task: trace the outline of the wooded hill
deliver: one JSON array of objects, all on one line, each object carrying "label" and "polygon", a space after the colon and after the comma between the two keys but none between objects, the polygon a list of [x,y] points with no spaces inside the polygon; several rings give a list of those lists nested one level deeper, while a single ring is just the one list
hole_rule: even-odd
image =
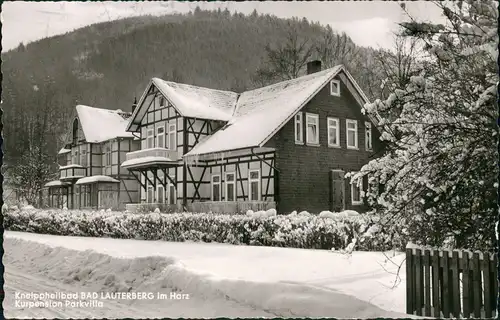
[{"label": "wooded hill", "polygon": [[[139,98],[151,78],[155,77],[212,88],[240,91],[259,86],[254,80],[257,70],[266,65],[267,54],[266,46],[279,46],[293,29],[296,34],[310,44],[323,40],[325,34],[333,32],[327,27],[302,19],[282,19],[268,15],[258,15],[255,11],[252,15],[232,14],[228,11],[202,11],[197,8],[194,12],[183,15],[177,14],[158,17],[148,16],[135,17],[92,25],[68,33],[27,44],[2,54],[4,127],[6,163],[14,164],[34,158],[45,159],[51,163],[62,144],[62,136],[66,131],[77,103],[103,108],[130,111],[134,97]],[[358,48],[345,34],[343,39],[351,49],[356,49],[359,57],[349,68],[369,96],[376,94],[383,76],[377,74],[374,58],[376,51],[370,48]],[[349,56],[344,56],[339,61],[349,60]],[[44,155],[33,156],[33,152]]]}]

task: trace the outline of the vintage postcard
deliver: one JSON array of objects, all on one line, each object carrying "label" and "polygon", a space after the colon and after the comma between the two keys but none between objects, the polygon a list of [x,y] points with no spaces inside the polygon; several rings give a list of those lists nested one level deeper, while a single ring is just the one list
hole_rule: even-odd
[{"label": "vintage postcard", "polygon": [[6,1],[2,3],[2,127],[4,314],[6,318],[431,318],[490,318],[498,316],[498,103],[498,2],[491,0],[457,1],[196,2],[157,1],[87,2]]}]

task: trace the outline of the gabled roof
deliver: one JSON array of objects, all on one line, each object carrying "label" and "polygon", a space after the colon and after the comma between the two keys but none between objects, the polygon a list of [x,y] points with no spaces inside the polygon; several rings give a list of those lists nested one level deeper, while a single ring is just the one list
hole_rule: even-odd
[{"label": "gabled roof", "polygon": [[77,105],[76,108],[77,114],[85,139],[89,143],[97,143],[116,138],[133,138],[132,133],[126,131],[127,126],[130,113],[121,112],[120,110],[110,110],[91,107],[83,105]]},{"label": "gabled roof", "polygon": [[210,153],[220,152],[261,146],[279,130],[299,110],[342,70],[345,70],[341,65],[336,67],[250,91],[242,93],[238,101],[234,115],[226,127],[218,131],[204,141],[198,144],[189,152],[185,155],[186,157]]},{"label": "gabled roof", "polygon": [[168,99],[181,116],[209,120],[219,120],[227,122],[225,126],[199,143],[189,152],[184,157],[257,147],[261,147],[277,132],[330,81],[340,73],[346,76],[353,86],[348,86],[359,102],[363,104],[369,101],[348,71],[342,65],[338,66],[294,79],[278,83],[239,94],[229,91],[223,91],[166,81],[156,78],[151,80],[128,124],[127,130],[134,131],[138,126],[147,109],[143,104],[147,94],[153,85]]},{"label": "gabled roof", "polygon": [[[238,95],[237,93],[229,91],[224,91],[167,81],[157,78],[153,78],[148,86],[147,93],[153,84],[173,106],[181,116],[186,117],[210,120],[214,120],[227,121],[231,118]],[[143,104],[145,98],[144,94],[139,101],[137,107],[130,120],[127,130],[133,131],[146,113],[147,109]]]}]

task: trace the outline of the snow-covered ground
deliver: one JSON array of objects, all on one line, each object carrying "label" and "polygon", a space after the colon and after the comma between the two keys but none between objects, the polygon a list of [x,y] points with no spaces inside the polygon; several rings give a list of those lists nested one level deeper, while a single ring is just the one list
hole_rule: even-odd
[{"label": "snow-covered ground", "polygon": [[410,317],[405,314],[405,270],[403,262],[400,271],[401,283],[393,289],[395,274],[405,255],[400,253],[355,252],[350,256],[329,251],[228,245],[213,243],[181,243],[100,238],[67,237],[6,231],[4,235],[6,299],[3,304],[8,317],[33,317],[32,310],[21,310],[13,306],[12,293],[17,290],[41,292],[46,291],[121,291],[130,289],[141,292],[166,292],[175,291],[189,294],[190,300],[159,300],[107,301],[102,308],[56,310],[49,315],[40,313],[40,317],[78,317],[93,312],[91,316],[106,317],[280,317],[330,317],[343,318]]}]

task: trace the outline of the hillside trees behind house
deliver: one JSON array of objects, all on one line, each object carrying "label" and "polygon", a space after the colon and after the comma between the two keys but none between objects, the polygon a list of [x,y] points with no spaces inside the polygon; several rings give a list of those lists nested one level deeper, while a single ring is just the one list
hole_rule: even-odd
[{"label": "hillside trees behind house", "polygon": [[[427,56],[421,62],[425,65],[418,74],[402,73],[393,78],[389,97],[366,105],[364,109],[367,114],[386,114],[381,120],[382,137],[388,146],[387,154],[363,167],[360,173],[354,175],[353,180],[358,183],[362,177],[368,175],[371,183],[366,200],[378,207],[386,227],[396,227],[408,234],[413,241],[423,245],[440,246],[449,240],[457,248],[492,250],[496,245],[495,233],[493,229],[498,213],[497,201],[498,179],[498,124],[497,90],[498,78],[497,51],[498,37],[497,28],[498,4],[493,0],[477,1],[466,0],[449,3],[437,3],[448,20],[445,25],[428,23],[416,20],[402,25],[402,37],[420,42]],[[387,110],[398,109],[396,117],[388,115]],[[378,183],[383,183],[384,189],[378,188]]]},{"label": "hillside trees behind house", "polygon": [[[63,145],[63,139],[74,112],[75,105],[82,104],[103,108],[130,111],[135,96],[139,98],[151,77],[165,77],[169,80],[218,89],[241,91],[255,88],[253,77],[267,58],[266,47],[270,48],[287,40],[293,28],[299,45],[303,39],[309,39],[307,44],[320,44],[325,35],[334,35],[331,29],[305,19],[281,19],[274,16],[253,14],[248,16],[239,13],[231,14],[227,11],[204,11],[199,9],[186,15],[176,14],[158,17],[146,16],[130,18],[92,25],[72,32],[21,45],[17,48],[2,54],[4,128],[6,165],[11,168],[30,159],[43,159],[43,168],[47,166],[55,170],[57,152]],[[365,70],[379,70],[369,65],[377,62],[372,58],[376,50],[356,47],[347,36],[341,35],[339,52],[345,53],[339,61],[349,61],[351,52],[359,52],[360,60],[369,64],[353,64],[351,71],[358,79],[361,85],[372,84],[373,80],[364,80],[369,75]],[[367,92],[376,94],[377,90],[364,87]],[[42,182],[32,182],[38,189]],[[314,57],[320,54],[314,46]],[[49,180],[49,175],[38,180]]]}]

